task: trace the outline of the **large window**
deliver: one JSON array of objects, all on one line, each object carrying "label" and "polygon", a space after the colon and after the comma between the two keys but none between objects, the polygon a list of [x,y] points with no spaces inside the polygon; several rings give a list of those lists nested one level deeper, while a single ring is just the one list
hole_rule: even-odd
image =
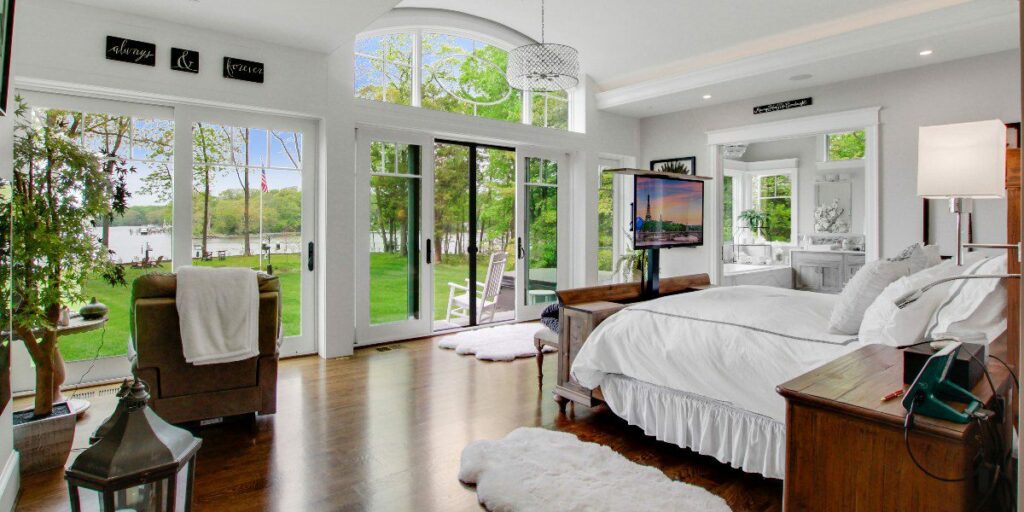
[{"label": "large window", "polygon": [[510,87],[504,76],[508,50],[469,37],[417,30],[408,32],[369,36],[357,39],[355,46],[354,73],[355,97],[370,100],[413,106],[498,120],[566,130],[570,128],[571,94],[564,92],[540,93],[523,93]]},{"label": "large window", "polygon": [[[741,169],[727,169],[723,182],[723,232],[723,242],[731,242],[735,240],[744,240],[750,237],[776,243],[786,244],[795,242],[798,229],[797,220],[797,206],[796,168],[775,168],[759,164],[774,162],[740,163]],[[749,221],[744,219],[749,212],[756,212],[764,219],[763,224],[756,230],[750,229]],[[748,170],[747,165],[761,167]]]},{"label": "large window", "polygon": [[[128,283],[146,273],[158,271],[168,272],[171,268],[172,238],[172,184],[173,152],[175,131],[173,121],[166,119],[151,119],[96,112],[86,112],[34,107],[33,114],[36,120],[64,133],[67,137],[103,156],[102,165],[106,173],[122,175],[117,186],[123,186],[127,193],[124,216],[116,214],[104,219],[96,219],[94,234],[109,249],[112,259],[123,267]],[[125,354],[128,340],[130,292],[129,287],[109,285],[100,275],[87,277],[82,284],[86,296],[93,297],[110,307],[106,329],[62,336],[58,347],[66,361],[77,361]],[[80,305],[71,304],[71,310],[77,310]]]},{"label": "large window", "polygon": [[727,175],[723,177],[723,214],[722,218],[723,224],[723,242],[729,242],[733,241],[733,230],[735,213],[734,209],[733,186],[734,180],[732,176]]}]

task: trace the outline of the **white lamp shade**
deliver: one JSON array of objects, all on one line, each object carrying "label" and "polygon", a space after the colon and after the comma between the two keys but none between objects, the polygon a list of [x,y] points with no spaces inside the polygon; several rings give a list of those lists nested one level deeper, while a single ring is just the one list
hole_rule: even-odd
[{"label": "white lamp shade", "polygon": [[1005,196],[1006,125],[1000,120],[984,121],[923,127],[919,128],[918,196],[930,198],[1001,198]]}]

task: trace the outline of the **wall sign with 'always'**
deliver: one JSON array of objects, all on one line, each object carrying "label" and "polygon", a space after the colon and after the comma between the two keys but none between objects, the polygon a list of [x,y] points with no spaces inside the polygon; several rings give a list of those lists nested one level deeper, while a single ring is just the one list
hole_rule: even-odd
[{"label": "wall sign with 'always'", "polygon": [[263,63],[228,57],[224,57],[224,62],[223,77],[228,78],[259,83],[264,83],[264,65]]},{"label": "wall sign with 'always'", "polygon": [[753,109],[753,114],[760,114],[801,107],[813,105],[813,101],[812,97],[802,98],[803,99],[790,100],[771,104],[756,106]]},{"label": "wall sign with 'always'", "polygon": [[156,62],[156,45],[151,43],[143,42],[120,37],[106,36],[106,59],[151,66],[155,66]]}]

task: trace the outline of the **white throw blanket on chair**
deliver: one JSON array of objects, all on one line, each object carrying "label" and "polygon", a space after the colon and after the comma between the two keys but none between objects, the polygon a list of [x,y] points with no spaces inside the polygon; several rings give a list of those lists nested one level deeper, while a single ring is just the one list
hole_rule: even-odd
[{"label": "white throw blanket on chair", "polygon": [[244,360],[258,355],[259,293],[257,276],[254,271],[244,268],[210,268],[185,266],[177,269],[177,283],[176,300],[183,351],[186,362],[198,365],[217,364]]}]

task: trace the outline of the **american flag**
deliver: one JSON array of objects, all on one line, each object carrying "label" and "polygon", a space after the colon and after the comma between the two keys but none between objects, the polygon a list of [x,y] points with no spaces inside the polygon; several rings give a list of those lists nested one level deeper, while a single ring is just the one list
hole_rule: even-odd
[{"label": "american flag", "polygon": [[262,192],[266,193],[269,192],[267,178],[265,169],[264,168],[261,172],[261,188]]}]

